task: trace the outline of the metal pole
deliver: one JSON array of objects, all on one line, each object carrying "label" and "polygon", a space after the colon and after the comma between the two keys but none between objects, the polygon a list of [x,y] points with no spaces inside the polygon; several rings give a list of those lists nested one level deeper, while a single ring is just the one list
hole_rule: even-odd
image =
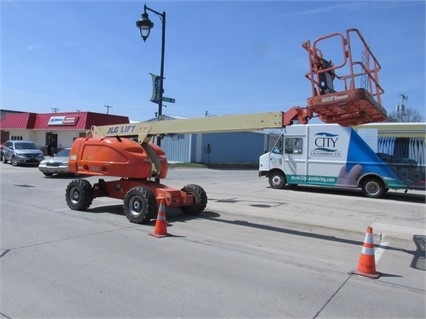
[{"label": "metal pole", "polygon": [[[159,94],[158,111],[158,120],[160,121],[162,117],[162,113],[163,93],[164,69],[164,64],[165,44],[165,40],[166,18],[166,13],[163,11],[160,15],[162,18],[162,37],[161,52],[161,56],[160,77],[160,90]],[[157,145],[161,147],[161,138],[157,136]]]},{"label": "metal pole", "polygon": [[[144,6],[144,12],[149,11],[150,11],[159,16],[162,22],[162,36],[161,53],[160,76],[160,85],[159,92],[158,105],[157,120],[160,121],[162,117],[162,112],[163,94],[164,88],[163,90],[164,74],[164,62],[165,46],[166,16],[166,12],[164,11],[161,13],[146,6],[146,3]],[[157,145],[161,147],[161,138],[157,136]]]},{"label": "metal pole", "polygon": [[[159,122],[162,118],[162,114],[163,92],[164,91],[163,87],[164,79],[164,62],[165,46],[166,12],[164,11],[161,13],[150,8],[144,5],[144,14],[147,10],[152,12],[159,16],[162,22],[162,34],[161,53],[160,76],[160,84],[158,102],[158,106],[157,119]],[[146,17],[141,17],[144,19],[148,19],[148,25],[144,24],[151,29],[153,25],[153,23],[149,21],[147,14]],[[156,140],[158,146],[161,147],[161,136],[157,135]],[[159,183],[161,179],[157,176],[155,179],[155,182]],[[149,34],[149,31],[145,38],[143,35],[144,42]],[[140,29],[142,24],[139,24]],[[140,34],[142,35],[142,30]],[[138,27],[138,21],[137,24]]]}]

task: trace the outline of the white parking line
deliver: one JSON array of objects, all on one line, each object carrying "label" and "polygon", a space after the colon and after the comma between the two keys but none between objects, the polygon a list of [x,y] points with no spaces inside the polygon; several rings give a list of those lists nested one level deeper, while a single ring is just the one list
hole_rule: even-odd
[{"label": "white parking line", "polygon": [[389,224],[374,222],[371,225],[375,231],[377,233],[381,233],[385,234],[386,233],[388,237],[390,236],[394,236],[400,238],[412,240],[413,235],[425,235],[426,237],[426,228],[414,227],[399,225]]},{"label": "white parking line", "polygon": [[384,253],[387,246],[389,246],[390,243],[388,242],[381,242],[375,250],[375,260],[376,266],[379,260],[382,256]]}]

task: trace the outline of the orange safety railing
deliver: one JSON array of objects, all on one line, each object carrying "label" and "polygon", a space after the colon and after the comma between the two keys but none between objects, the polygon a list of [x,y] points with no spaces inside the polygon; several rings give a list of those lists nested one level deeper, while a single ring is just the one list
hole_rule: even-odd
[{"label": "orange safety railing", "polygon": [[[381,122],[387,119],[386,111],[381,104],[381,94],[385,93],[379,83],[378,72],[382,68],[359,31],[355,29],[348,29],[345,35],[338,33],[333,33],[316,39],[311,46],[308,40],[301,45],[308,52],[310,70],[305,76],[311,82],[312,90],[312,97],[308,99],[308,109],[318,115],[321,120],[327,123],[336,123],[346,126],[350,126],[373,122]],[[332,61],[326,59],[320,46],[336,40],[340,42],[342,59],[338,61],[338,65],[334,65]],[[355,43],[362,54],[362,61],[355,60],[352,52],[355,47]],[[357,87],[356,82],[358,78],[362,83]],[[336,55],[335,47],[331,52]]]}]

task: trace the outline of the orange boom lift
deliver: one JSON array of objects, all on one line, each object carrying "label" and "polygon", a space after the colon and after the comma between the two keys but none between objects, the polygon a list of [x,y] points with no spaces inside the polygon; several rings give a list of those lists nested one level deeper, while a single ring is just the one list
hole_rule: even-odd
[{"label": "orange boom lift", "polygon": [[[86,179],[75,179],[67,186],[65,195],[67,204],[71,209],[84,211],[91,205],[94,198],[107,197],[123,200],[124,212],[129,221],[135,223],[145,223],[152,219],[156,218],[158,206],[162,200],[166,207],[179,207],[185,214],[197,214],[203,211],[207,204],[207,196],[205,191],[200,185],[190,184],[178,189],[164,185],[159,181],[167,176],[168,166],[166,155],[160,147],[150,142],[152,137],[160,138],[168,134],[251,131],[272,128],[282,128],[296,121],[305,125],[312,117],[317,116],[326,123],[337,123],[344,126],[356,125],[387,120],[386,112],[381,105],[380,96],[383,92],[378,81],[379,64],[357,29],[350,29],[344,34],[334,33],[318,39],[311,46],[309,41],[303,43],[303,48],[309,53],[309,71],[306,75],[312,86],[312,97],[308,98],[308,107],[292,107],[286,112],[274,112],[193,119],[189,119],[104,126],[93,126],[85,138],[77,138],[72,145],[69,161],[69,171],[79,174],[97,176],[111,176],[120,178],[108,181],[102,178],[92,185]],[[331,38],[340,39],[342,44],[343,62],[335,67],[332,62],[325,59],[319,47],[320,42]],[[367,63],[352,60],[351,48],[352,34],[356,35],[362,44]],[[368,88],[355,88],[355,77],[365,77]],[[334,82],[339,80],[345,84],[340,91],[335,87]],[[338,75],[339,70],[347,73]]]}]

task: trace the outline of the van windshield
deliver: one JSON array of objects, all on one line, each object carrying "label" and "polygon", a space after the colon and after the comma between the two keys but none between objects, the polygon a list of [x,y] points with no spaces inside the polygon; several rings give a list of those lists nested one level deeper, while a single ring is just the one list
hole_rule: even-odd
[{"label": "van windshield", "polygon": [[16,143],[15,145],[15,149],[37,149],[35,145],[36,144],[31,143],[27,143],[23,142],[25,143]]},{"label": "van windshield", "polygon": [[283,135],[281,135],[274,146],[272,150],[272,153],[278,154],[282,154],[283,152]]}]

